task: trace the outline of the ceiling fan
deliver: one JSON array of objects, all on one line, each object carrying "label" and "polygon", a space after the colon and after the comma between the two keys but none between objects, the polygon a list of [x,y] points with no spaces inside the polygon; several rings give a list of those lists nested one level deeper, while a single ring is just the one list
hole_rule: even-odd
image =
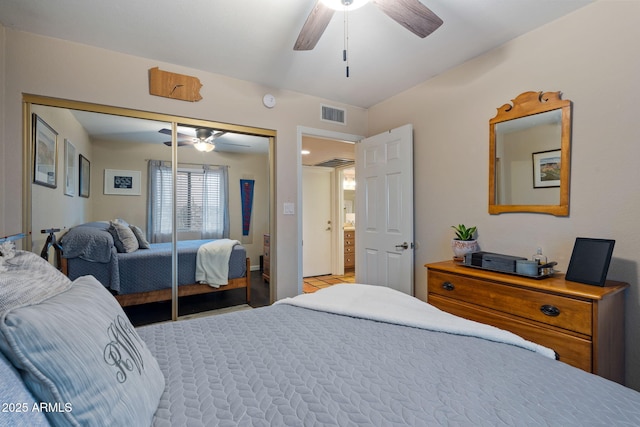
[{"label": "ceiling fan", "polygon": [[[374,4],[384,13],[413,33],[422,38],[426,37],[442,25],[444,21],[418,0],[370,0]],[[315,46],[332,18],[335,10],[347,9],[361,6],[368,2],[369,0],[317,0],[316,4],[310,13],[295,43],[294,50],[312,50]],[[333,3],[338,6],[329,6]]]},{"label": "ceiling fan", "polygon": [[[198,151],[211,152],[215,147],[214,140],[227,132],[221,131],[216,131],[206,128],[195,128],[195,135],[189,135],[182,133],[177,133],[178,143],[178,147],[188,145],[193,145]],[[159,132],[164,134],[171,135],[172,133],[171,129],[165,129],[160,130]],[[167,141],[163,143],[168,146],[171,146],[171,141]]]}]

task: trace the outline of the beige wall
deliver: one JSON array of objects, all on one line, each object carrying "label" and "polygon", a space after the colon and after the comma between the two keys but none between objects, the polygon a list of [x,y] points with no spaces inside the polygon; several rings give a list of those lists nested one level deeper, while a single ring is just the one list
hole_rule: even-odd
[{"label": "beige wall", "polygon": [[[296,215],[283,215],[283,202],[297,203],[297,127],[301,126],[353,134],[366,134],[367,114],[365,110],[351,106],[331,104],[347,109],[348,123],[345,127],[320,121],[320,105],[328,100],[289,91],[282,91],[252,83],[179,66],[173,65],[4,28],[1,33],[5,39],[3,57],[5,62],[4,95],[1,104],[5,111],[1,145],[4,150],[2,193],[3,218],[0,222],[0,235],[16,233],[22,229],[21,185],[22,181],[22,94],[27,93],[136,109],[277,130],[275,157],[276,177],[275,235],[277,258],[275,262],[277,299],[298,294],[298,266],[296,250],[299,240]],[[201,80],[203,101],[193,103],[152,96],[148,94],[148,69],[157,66],[164,70],[196,76]],[[276,108],[268,109],[261,104],[262,96],[268,92],[274,94],[278,101]]]},{"label": "beige wall", "polygon": [[[40,253],[48,235],[40,233],[41,230],[55,227],[63,230],[70,227],[84,222],[91,218],[92,204],[90,199],[78,197],[78,182],[77,171],[75,175],[74,196],[65,195],[64,148],[65,139],[69,140],[76,148],[76,163],[79,153],[91,160],[91,144],[87,133],[67,109],[63,109],[34,106],[31,111],[36,114],[58,133],[57,138],[57,155],[58,159],[57,174],[57,188],[53,189],[36,184],[31,184],[32,198],[34,202],[32,212],[32,251]],[[50,260],[54,259],[52,254]]]},{"label": "beige wall", "polygon": [[[550,259],[558,261],[560,271],[566,271],[575,238],[579,236],[617,239],[608,278],[630,282],[626,306],[626,368],[628,385],[640,390],[640,295],[638,291],[640,252],[640,233],[637,226],[640,215],[640,201],[637,184],[640,180],[640,128],[637,117],[640,92],[640,56],[636,54],[640,31],[637,21],[640,14],[640,1],[600,1],[517,39],[371,108],[369,112],[369,135],[407,123],[414,124],[415,187],[416,293],[421,298],[426,298],[426,273],[423,264],[451,258],[450,240],[453,236],[450,224],[478,225],[481,250],[525,256],[531,256],[539,246]],[[573,100],[573,129],[570,200],[570,216],[562,218],[541,214],[488,215],[488,122],[496,113],[496,109],[523,92],[532,91],[563,91],[563,98]]]}]

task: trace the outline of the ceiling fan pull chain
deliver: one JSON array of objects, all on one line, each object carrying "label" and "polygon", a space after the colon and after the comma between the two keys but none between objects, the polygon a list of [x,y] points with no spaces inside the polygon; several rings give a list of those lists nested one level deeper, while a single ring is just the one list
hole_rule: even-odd
[{"label": "ceiling fan pull chain", "polygon": [[349,75],[349,64],[347,50],[348,52],[348,43],[349,39],[348,30],[348,10],[346,9],[346,5],[345,3],[344,18],[344,42],[343,57],[343,61],[346,62],[346,76],[348,79]]}]

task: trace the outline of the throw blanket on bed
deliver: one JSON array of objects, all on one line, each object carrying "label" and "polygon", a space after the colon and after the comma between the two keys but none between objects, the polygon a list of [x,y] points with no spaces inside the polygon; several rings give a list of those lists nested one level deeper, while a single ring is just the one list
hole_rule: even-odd
[{"label": "throw blanket on bed", "polygon": [[337,284],[311,294],[305,294],[277,301],[275,304],[283,303],[310,309],[383,322],[397,324],[440,332],[476,337],[517,346],[536,352],[551,358],[555,358],[555,351],[526,340],[510,332],[488,325],[461,318],[445,312],[416,298],[386,287],[360,284]]},{"label": "throw blanket on bed", "polygon": [[112,254],[116,251],[111,251],[114,245],[113,238],[107,231],[110,224],[100,222],[86,223],[81,226],[71,228],[68,232],[63,235],[60,241],[64,249],[64,258],[80,258],[92,262],[108,263],[112,258]]},{"label": "throw blanket on bed", "polygon": [[229,265],[229,261],[233,247],[241,242],[236,240],[224,239],[218,239],[202,245],[198,250],[196,261],[196,281],[199,283],[205,283],[215,288],[228,284]]}]

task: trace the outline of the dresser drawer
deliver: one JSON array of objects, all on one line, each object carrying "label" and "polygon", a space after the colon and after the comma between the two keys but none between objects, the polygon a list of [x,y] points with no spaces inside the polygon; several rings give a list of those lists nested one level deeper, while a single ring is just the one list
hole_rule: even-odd
[{"label": "dresser drawer", "polygon": [[435,294],[430,294],[428,299],[429,303],[442,310],[467,319],[491,325],[511,332],[523,338],[556,351],[558,360],[592,373],[592,341],[536,325],[510,316],[462,302],[455,301]]},{"label": "dresser drawer", "polygon": [[428,271],[428,293],[484,307],[491,310],[502,312],[582,334],[590,337],[593,331],[592,322],[592,303],[587,301],[495,283],[488,281],[434,271]]},{"label": "dresser drawer", "polygon": [[427,302],[449,313],[510,331],[528,340],[552,349],[557,353],[561,361],[612,380],[624,385],[625,374],[624,327],[625,289],[630,288],[628,283],[608,280],[605,287],[587,285],[567,280],[560,274],[541,280],[478,269],[473,269],[452,261],[444,261],[425,265],[428,269]]},{"label": "dresser drawer", "polygon": [[355,239],[355,231],[344,231],[344,235],[345,243],[346,245],[346,240],[351,240]]}]

